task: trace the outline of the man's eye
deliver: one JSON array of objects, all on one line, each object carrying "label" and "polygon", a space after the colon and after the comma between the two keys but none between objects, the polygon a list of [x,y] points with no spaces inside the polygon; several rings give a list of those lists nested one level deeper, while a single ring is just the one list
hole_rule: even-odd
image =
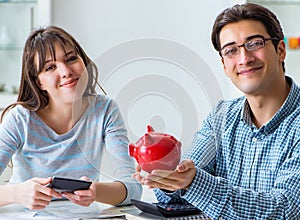
[{"label": "man's eye", "polygon": [[247,42],[247,49],[249,50],[253,49],[252,50],[262,47],[264,44],[265,43],[261,40],[254,40],[256,41],[251,41]]},{"label": "man's eye", "polygon": [[227,47],[229,48],[224,48],[223,52],[224,56],[230,56],[235,55],[238,51],[238,47]]}]

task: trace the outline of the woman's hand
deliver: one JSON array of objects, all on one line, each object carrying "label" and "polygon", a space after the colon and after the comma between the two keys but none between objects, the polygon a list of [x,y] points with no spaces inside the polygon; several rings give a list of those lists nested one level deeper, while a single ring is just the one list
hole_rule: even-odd
[{"label": "woman's hand", "polygon": [[144,179],[141,175],[141,167],[138,165],[137,164],[135,171],[136,169],[136,173],[132,174],[132,177],[138,181],[139,183],[144,184]]},{"label": "woman's hand", "polygon": [[[96,186],[94,182],[93,182],[88,190],[79,190],[72,192],[74,193],[66,192],[62,193],[63,196],[68,199],[72,202],[79,205],[84,206],[88,206],[93,202],[95,201],[96,195]],[[90,179],[86,177],[83,177],[79,179],[81,179],[86,181],[90,181]]]},{"label": "woman's hand", "polygon": [[181,162],[174,171],[160,170],[154,170],[148,175],[144,177],[140,176],[140,169],[139,165],[136,169],[137,172],[133,175],[134,178],[142,184],[146,185],[150,188],[158,188],[173,191],[181,189],[187,189],[193,180],[196,174],[196,169],[194,164],[192,160],[188,159]]},{"label": "woman's hand", "polygon": [[15,188],[14,193],[14,202],[33,210],[43,209],[44,208],[51,202],[52,198],[52,197],[61,198],[62,196],[57,192],[45,186],[46,185],[51,182],[52,178],[50,177],[48,178],[33,178],[24,182],[24,183],[14,185]]}]

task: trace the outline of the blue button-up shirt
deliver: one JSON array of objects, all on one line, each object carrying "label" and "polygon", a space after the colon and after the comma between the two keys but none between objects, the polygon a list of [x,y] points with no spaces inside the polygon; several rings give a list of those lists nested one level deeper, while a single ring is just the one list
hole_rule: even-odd
[{"label": "blue button-up shirt", "polygon": [[288,97],[282,106],[269,122],[258,128],[251,122],[250,107],[245,97],[241,97],[230,101],[221,101],[215,109],[205,120],[202,127],[196,134],[192,143],[193,151],[188,157],[193,160],[197,168],[196,175],[188,190],[183,194],[178,192],[167,194],[155,188],[156,195],[159,201],[167,202],[173,199],[183,199],[197,207],[213,219],[223,218],[232,219],[300,219],[300,100],[300,89],[297,84],[287,77],[291,87]]}]

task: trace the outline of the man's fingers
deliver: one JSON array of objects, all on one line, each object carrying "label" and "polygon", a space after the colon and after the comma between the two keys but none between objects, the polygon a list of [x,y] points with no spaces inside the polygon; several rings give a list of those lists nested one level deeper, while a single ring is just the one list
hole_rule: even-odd
[{"label": "man's fingers", "polygon": [[165,179],[160,179],[162,180],[158,181],[145,180],[144,184],[150,188],[158,188],[167,190],[174,191],[177,189],[176,182],[174,181],[169,181],[171,180],[166,181]]},{"label": "man's fingers", "polygon": [[194,162],[190,159],[186,159],[188,160],[184,160],[177,166],[176,171],[181,172],[186,172],[187,170],[195,168]]}]

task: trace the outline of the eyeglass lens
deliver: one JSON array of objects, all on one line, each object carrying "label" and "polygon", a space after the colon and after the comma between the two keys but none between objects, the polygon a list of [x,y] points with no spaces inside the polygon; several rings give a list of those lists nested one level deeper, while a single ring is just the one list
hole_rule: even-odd
[{"label": "eyeglass lens", "polygon": [[221,50],[221,56],[223,57],[230,58],[235,56],[239,54],[240,52],[240,47],[244,47],[247,51],[252,51],[256,50],[265,46],[265,41],[270,40],[271,40],[270,38],[266,39],[262,38],[255,38],[248,41],[241,45],[235,45],[237,44],[231,45],[229,45],[225,47]]}]

